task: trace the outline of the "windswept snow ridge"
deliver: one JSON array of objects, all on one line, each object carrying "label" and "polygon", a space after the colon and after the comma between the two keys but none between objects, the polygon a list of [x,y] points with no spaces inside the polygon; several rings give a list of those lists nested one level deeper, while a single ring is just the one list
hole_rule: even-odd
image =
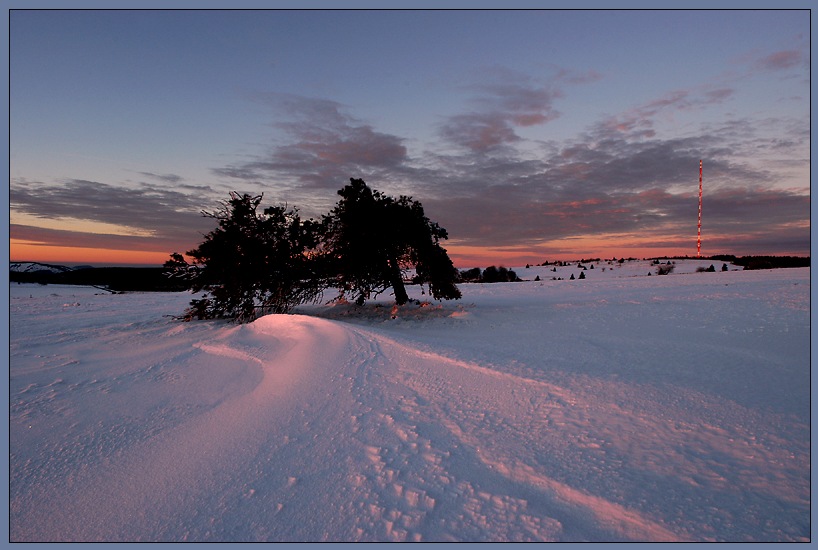
[{"label": "windswept snow ridge", "polygon": [[546,269],[537,267],[541,282],[462,286],[462,301],[393,307],[389,305],[303,307],[298,315],[272,315],[242,326],[219,322],[179,323],[168,318],[185,308],[189,294],[95,294],[91,288],[11,285],[10,458],[10,538],[14,541],[657,541],[796,541],[809,539],[809,268],[759,272],[686,273],[655,277],[618,277],[599,271],[580,281],[545,281]]}]

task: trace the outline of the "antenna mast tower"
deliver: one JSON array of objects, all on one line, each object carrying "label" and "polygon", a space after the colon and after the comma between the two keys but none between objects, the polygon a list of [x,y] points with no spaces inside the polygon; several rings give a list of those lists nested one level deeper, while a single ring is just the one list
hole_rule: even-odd
[{"label": "antenna mast tower", "polygon": [[697,258],[701,258],[701,228],[702,206],[702,197],[703,193],[702,180],[702,160],[700,160],[699,188],[698,220],[697,247]]}]

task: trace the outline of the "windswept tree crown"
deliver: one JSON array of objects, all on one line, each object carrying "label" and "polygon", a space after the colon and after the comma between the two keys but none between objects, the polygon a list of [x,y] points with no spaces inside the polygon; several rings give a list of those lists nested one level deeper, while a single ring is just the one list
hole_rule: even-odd
[{"label": "windswept tree crown", "polygon": [[350,292],[358,304],[392,286],[398,305],[406,303],[408,299],[403,280],[405,270],[412,267],[416,270],[415,281],[429,286],[430,294],[437,299],[458,299],[461,295],[455,284],[458,274],[446,252],[440,245],[440,240],[449,238],[446,230],[426,217],[422,205],[410,197],[402,196],[396,199],[369,188],[362,179],[351,178],[350,183],[337,192],[342,198],[331,212],[323,218],[322,230],[324,246],[334,271],[338,273],[342,292]]},{"label": "windswept tree crown", "polygon": [[397,304],[402,305],[409,301],[403,280],[407,269],[415,268],[414,281],[428,286],[430,294],[437,299],[458,299],[461,295],[455,284],[459,275],[439,241],[448,237],[445,229],[427,219],[420,203],[405,196],[395,199],[369,188],[362,179],[354,179],[337,193],[342,197],[334,209],[319,221],[301,219],[296,209],[270,207],[258,213],[262,195],[252,196],[233,192],[218,211],[202,213],[218,221],[218,227],[209,233],[198,247],[186,253],[194,262],[189,263],[182,254],[173,253],[165,265],[171,276],[185,280],[190,290],[204,293],[203,297],[192,301],[185,318],[232,318],[242,322],[252,320],[260,313],[286,313],[299,304],[318,301],[328,287],[338,286],[342,298],[349,293],[359,305],[392,286]]}]

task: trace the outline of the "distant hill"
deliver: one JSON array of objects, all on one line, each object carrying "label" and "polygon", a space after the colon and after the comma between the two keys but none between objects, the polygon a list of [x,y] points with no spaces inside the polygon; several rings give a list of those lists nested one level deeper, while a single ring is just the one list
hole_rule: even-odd
[{"label": "distant hill", "polygon": [[10,264],[10,272],[15,273],[35,273],[39,272],[56,273],[60,273],[73,270],[72,268],[60,265],[46,264],[35,262],[15,262]]},{"label": "distant hill", "polygon": [[97,267],[83,266],[72,268],[64,266],[45,264],[34,262],[19,262],[10,264],[10,283],[17,283],[58,284],[79,285],[100,287],[114,292],[125,291],[180,291],[186,288],[165,276],[165,269],[161,267]]}]

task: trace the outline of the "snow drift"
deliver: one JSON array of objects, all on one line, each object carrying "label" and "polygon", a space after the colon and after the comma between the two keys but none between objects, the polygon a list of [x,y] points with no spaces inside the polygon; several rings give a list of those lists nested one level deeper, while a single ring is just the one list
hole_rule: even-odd
[{"label": "snow drift", "polygon": [[[585,271],[587,279],[553,281],[551,268],[515,269],[521,276],[542,282],[462,285],[463,301],[427,302],[418,287],[408,287],[419,302],[395,309],[385,301],[360,308],[347,305],[301,307],[296,315],[270,315],[248,324],[173,321],[190,300],[190,294],[99,294],[92,288],[12,285],[10,307],[10,538],[14,541],[449,541],[627,541],[631,540],[794,541],[810,539],[809,398],[809,269],[693,274],[699,263],[686,261],[672,275],[645,277],[651,266],[641,262]],[[578,268],[557,268],[565,279]]]}]

